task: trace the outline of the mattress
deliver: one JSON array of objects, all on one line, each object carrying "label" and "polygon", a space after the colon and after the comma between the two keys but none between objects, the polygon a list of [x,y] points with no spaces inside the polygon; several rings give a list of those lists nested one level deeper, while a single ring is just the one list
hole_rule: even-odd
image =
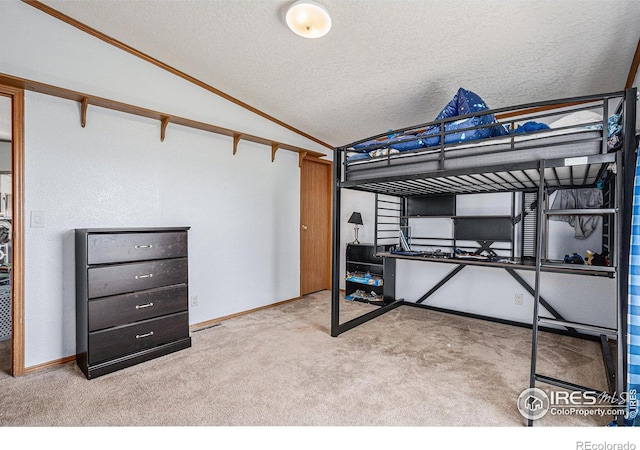
[{"label": "mattress", "polygon": [[558,130],[553,130],[494,139],[488,139],[470,144],[450,145],[443,148],[428,148],[398,153],[383,157],[346,161],[345,181],[374,181],[381,178],[392,177],[401,177],[455,170],[466,170],[470,173],[496,169],[501,166],[529,163],[533,169],[541,159],[555,159],[588,156],[602,153],[602,130],[580,127]]}]

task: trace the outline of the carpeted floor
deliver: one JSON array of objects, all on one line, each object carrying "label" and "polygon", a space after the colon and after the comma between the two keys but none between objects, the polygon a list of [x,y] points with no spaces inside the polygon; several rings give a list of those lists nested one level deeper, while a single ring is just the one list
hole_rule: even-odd
[{"label": "carpeted floor", "polygon": [[[321,292],[287,304],[231,319],[218,325],[192,333],[192,348],[88,381],[73,362],[17,378],[0,376],[0,426],[18,427],[123,426],[500,426],[524,427],[527,423],[517,410],[516,400],[529,383],[531,331],[526,329],[403,306],[335,338],[330,336],[330,293]],[[607,389],[599,343],[542,333],[538,372],[599,389]],[[548,414],[534,426],[604,426],[610,421],[607,417],[571,415],[554,417]],[[344,319],[360,314],[371,306],[343,301]]]}]

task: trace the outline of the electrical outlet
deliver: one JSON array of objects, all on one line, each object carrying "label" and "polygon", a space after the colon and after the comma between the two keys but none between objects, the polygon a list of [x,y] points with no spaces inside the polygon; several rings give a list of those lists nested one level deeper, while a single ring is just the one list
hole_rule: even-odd
[{"label": "electrical outlet", "polygon": [[33,228],[44,228],[46,224],[45,217],[45,211],[41,210],[32,210],[30,214],[30,227]]},{"label": "electrical outlet", "polygon": [[192,307],[198,306],[198,297],[199,296],[195,295],[191,297],[191,306],[194,306]]},{"label": "electrical outlet", "polygon": [[515,304],[518,305],[523,305],[523,294],[516,294],[515,297]]}]

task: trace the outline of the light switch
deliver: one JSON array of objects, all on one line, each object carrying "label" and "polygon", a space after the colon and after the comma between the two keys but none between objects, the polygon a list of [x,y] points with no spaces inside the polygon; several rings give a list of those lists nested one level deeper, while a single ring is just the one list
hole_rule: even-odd
[{"label": "light switch", "polygon": [[30,224],[31,228],[44,228],[45,226],[45,211],[43,210],[32,210],[30,216]]}]

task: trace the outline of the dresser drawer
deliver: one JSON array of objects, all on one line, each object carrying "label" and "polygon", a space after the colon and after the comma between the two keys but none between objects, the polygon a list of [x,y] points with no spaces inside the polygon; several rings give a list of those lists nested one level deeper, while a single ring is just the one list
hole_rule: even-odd
[{"label": "dresser drawer", "polygon": [[114,296],[96,299],[88,301],[88,327],[90,332],[174,313],[188,310],[188,287],[184,285],[179,285]]},{"label": "dresser drawer", "polygon": [[129,263],[110,266],[91,267],[87,270],[88,282],[88,298],[95,298],[102,297],[179,284],[186,284],[188,280],[188,261],[186,257],[177,259],[161,260],[138,263]]},{"label": "dresser drawer", "polygon": [[89,342],[88,363],[92,364],[144,350],[180,339],[187,338],[189,334],[188,321],[188,312],[171,315],[140,322],[125,326],[89,333]]},{"label": "dresser drawer", "polygon": [[87,234],[87,256],[89,265],[122,262],[140,261],[156,259],[187,257],[187,232],[140,232],[133,233]]}]

